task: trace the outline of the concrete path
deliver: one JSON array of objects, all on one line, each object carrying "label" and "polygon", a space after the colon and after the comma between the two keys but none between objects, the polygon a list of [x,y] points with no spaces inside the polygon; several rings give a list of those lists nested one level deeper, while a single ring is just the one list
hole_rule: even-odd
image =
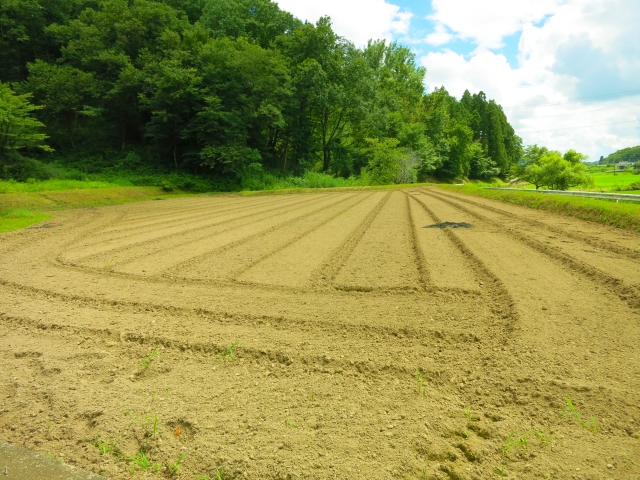
[{"label": "concrete path", "polygon": [[56,480],[105,480],[106,477],[85,471],[60,462],[47,456],[38,454],[26,449],[8,444],[0,441],[0,479],[15,480],[35,480],[39,479]]}]

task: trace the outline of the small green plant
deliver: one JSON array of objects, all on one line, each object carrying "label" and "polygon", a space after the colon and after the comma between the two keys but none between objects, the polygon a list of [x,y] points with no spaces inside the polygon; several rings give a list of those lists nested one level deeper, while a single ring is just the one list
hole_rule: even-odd
[{"label": "small green plant", "polygon": [[175,463],[170,463],[167,468],[170,475],[177,475],[180,470],[182,461],[184,456],[184,454],[182,454],[176,461]]},{"label": "small green plant", "polygon": [[[216,476],[214,480],[225,480],[225,470],[223,469],[216,469]],[[211,480],[209,477],[201,476],[197,476],[198,480]]]},{"label": "small green plant", "polygon": [[501,448],[502,455],[506,456],[509,451],[515,447],[517,447],[525,451],[528,445],[526,434],[516,437],[513,431],[505,441]]},{"label": "small green plant", "polygon": [[299,427],[288,418],[285,421],[285,425],[292,428],[297,428]]},{"label": "small green plant", "polygon": [[104,264],[103,268],[106,270],[110,270],[114,262],[115,258],[116,257],[112,258],[107,262]]},{"label": "small green plant", "polygon": [[158,350],[158,346],[156,346],[147,356],[145,359],[138,363],[138,366],[143,369],[147,369],[156,358],[159,359],[161,358],[161,354]]},{"label": "small green plant", "polygon": [[64,458],[61,456],[57,457],[54,455],[50,453],[46,453],[45,455],[52,459],[61,462],[59,463],[64,463]]},{"label": "small green plant", "polygon": [[541,432],[534,430],[532,432],[543,444],[552,445],[553,440],[552,436],[547,437]]},{"label": "small green plant", "polygon": [[151,462],[146,455],[143,450],[140,450],[136,456],[128,458],[129,461],[132,465],[134,470],[136,466],[137,466],[144,470],[154,472],[158,471],[160,467],[160,464]]},{"label": "small green plant", "polygon": [[235,358],[235,349],[239,344],[240,346],[240,342],[235,342],[229,346],[223,354],[216,355],[216,358],[221,359],[228,359],[233,361]]},{"label": "small green plant", "polygon": [[116,449],[118,442],[111,442],[108,438],[104,440],[99,439],[96,435],[96,437],[92,443],[92,445],[98,448],[100,455],[105,455],[109,454],[118,455],[121,453]]},{"label": "small green plant", "polygon": [[151,432],[147,433],[147,437],[154,438],[159,438],[158,425],[158,421],[159,421],[157,416],[153,416],[147,415],[146,418],[147,420],[152,422],[152,427]]},{"label": "small green plant", "polygon": [[465,409],[465,415],[467,418],[469,422],[476,422],[480,420],[479,417],[473,415],[469,409]]},{"label": "small green plant", "polygon": [[503,466],[499,468],[494,469],[493,475],[500,477],[504,477],[508,475],[507,474],[505,466]]},{"label": "small green plant", "polygon": [[426,395],[426,390],[425,381],[422,374],[419,370],[416,370],[416,378],[418,385],[418,393],[421,395]]},{"label": "small green plant", "polygon": [[594,417],[592,415],[587,421],[583,420],[581,413],[578,411],[573,403],[568,397],[565,398],[566,404],[562,409],[560,413],[560,417],[569,416],[574,418],[579,425],[594,433],[599,431],[599,427]]}]

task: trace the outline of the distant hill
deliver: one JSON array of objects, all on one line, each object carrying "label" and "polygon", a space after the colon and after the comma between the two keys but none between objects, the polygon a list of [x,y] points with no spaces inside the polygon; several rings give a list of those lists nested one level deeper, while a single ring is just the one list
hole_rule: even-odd
[{"label": "distant hill", "polygon": [[610,164],[622,162],[629,162],[634,163],[640,161],[640,146],[636,146],[619,150],[613,153],[604,159],[603,163]]}]

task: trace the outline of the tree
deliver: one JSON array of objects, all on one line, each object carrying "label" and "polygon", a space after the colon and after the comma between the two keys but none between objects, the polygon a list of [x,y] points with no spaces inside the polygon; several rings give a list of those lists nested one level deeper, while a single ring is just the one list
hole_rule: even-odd
[{"label": "tree", "polygon": [[549,151],[542,155],[539,161],[530,165],[525,169],[525,173],[523,179],[535,185],[537,190],[541,187],[546,187],[556,190],[565,190],[580,185],[587,187],[594,185],[593,177],[587,174],[585,165],[581,162],[573,164],[564,158],[559,151]]},{"label": "tree", "polygon": [[569,149],[563,156],[564,159],[573,165],[577,164],[583,161],[583,160],[587,160],[589,157],[572,149]]},{"label": "tree", "polygon": [[372,184],[379,185],[392,184],[396,178],[401,172],[401,162],[405,161],[407,154],[398,148],[399,140],[391,138],[386,138],[382,140],[376,139],[367,139],[368,146],[367,151],[369,158],[369,162],[366,171],[370,177]]},{"label": "tree", "polygon": [[629,162],[634,163],[640,161],[640,146],[635,146],[633,147],[625,148],[617,151],[611,154],[604,159],[604,163],[609,164],[613,164],[623,162]]},{"label": "tree", "polygon": [[492,159],[485,154],[480,142],[473,142],[468,148],[469,163],[470,167],[469,177],[476,179],[485,179],[498,176],[500,174],[500,170]]},{"label": "tree", "polygon": [[19,95],[15,94],[7,84],[0,83],[0,174],[6,177],[10,159],[16,155],[11,153],[27,147],[35,147],[45,151],[53,151],[50,147],[43,143],[48,137],[40,131],[45,125],[32,116],[32,112],[43,108],[30,103],[31,94]]},{"label": "tree", "polygon": [[98,111],[89,104],[98,94],[97,90],[98,84],[95,80],[93,74],[85,72],[74,67],[52,64],[38,60],[34,63],[27,65],[30,73],[29,79],[23,87],[24,90],[32,92],[38,102],[47,106],[42,113],[50,125],[55,124],[59,125],[66,136],[69,146],[75,148],[75,140],[74,133],[81,117],[92,117],[97,115]]}]

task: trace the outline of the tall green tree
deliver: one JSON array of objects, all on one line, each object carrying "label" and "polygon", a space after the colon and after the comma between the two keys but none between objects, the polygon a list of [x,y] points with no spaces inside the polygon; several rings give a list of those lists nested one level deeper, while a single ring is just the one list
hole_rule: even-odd
[{"label": "tall green tree", "polygon": [[33,93],[36,100],[43,105],[42,117],[46,119],[51,126],[58,126],[71,148],[75,147],[75,137],[74,132],[83,119],[97,116],[99,112],[94,105],[98,103],[94,100],[100,96],[99,90],[100,86],[93,74],[67,65],[50,64],[37,59],[36,62],[28,65],[30,75],[28,81],[23,85],[22,89]]},{"label": "tall green tree", "polygon": [[[538,161],[526,167],[523,179],[535,185],[537,189],[544,187],[556,190],[568,190],[569,188],[581,185],[586,187],[593,186],[594,182],[593,177],[587,174],[586,167],[581,161],[573,163],[565,159],[559,151],[547,151],[542,155]],[[574,156],[572,152],[569,157]]]},{"label": "tall green tree", "polygon": [[48,138],[42,131],[44,125],[31,114],[42,107],[34,105],[30,102],[31,94],[19,95],[12,91],[8,84],[0,83],[0,175],[7,176],[12,163],[19,161],[19,156],[15,153],[21,149],[32,147],[45,151],[53,151],[44,141]]}]

